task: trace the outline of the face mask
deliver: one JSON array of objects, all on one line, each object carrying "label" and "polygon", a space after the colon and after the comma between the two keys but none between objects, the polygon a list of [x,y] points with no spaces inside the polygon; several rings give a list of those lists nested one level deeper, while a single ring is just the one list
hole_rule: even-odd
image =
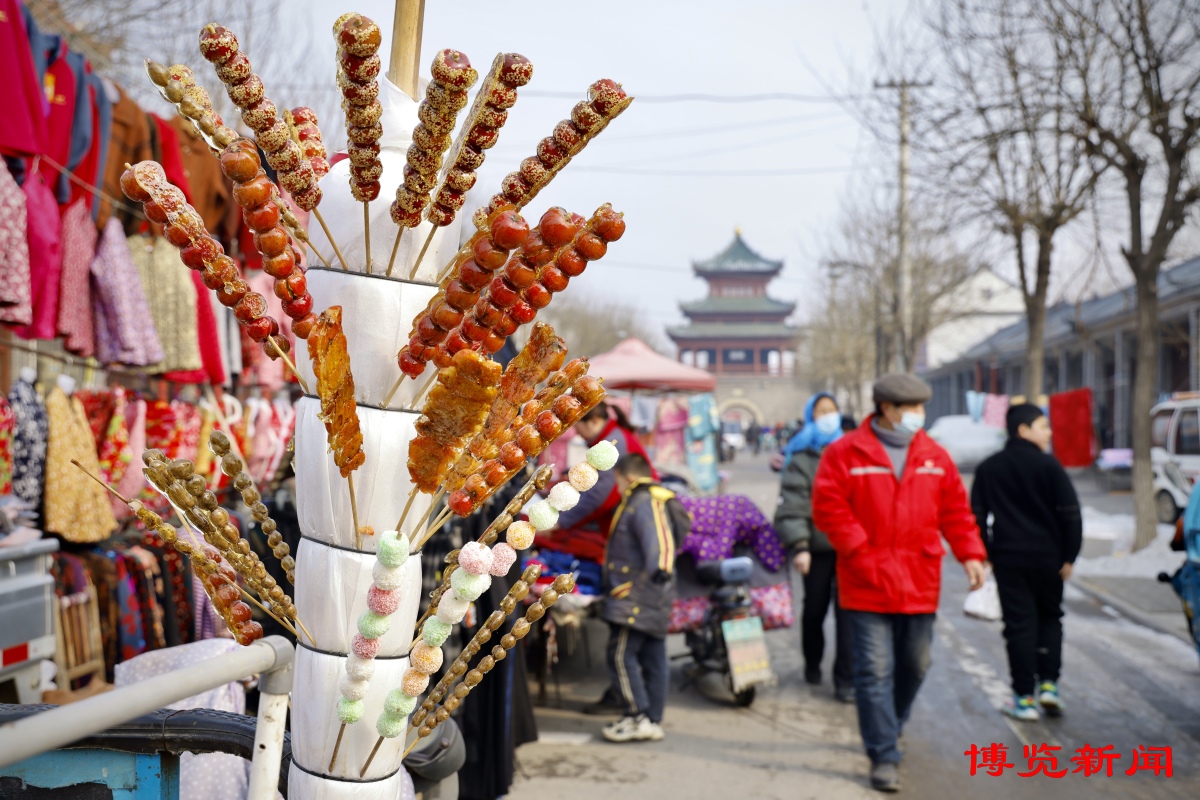
[{"label": "face mask", "polygon": [[924,427],[926,417],[924,413],[918,412],[904,412],[898,425],[900,429],[914,434]]},{"label": "face mask", "polygon": [[816,428],[822,435],[829,435],[840,429],[841,423],[841,415],[837,412],[831,412],[818,418],[813,422]]}]

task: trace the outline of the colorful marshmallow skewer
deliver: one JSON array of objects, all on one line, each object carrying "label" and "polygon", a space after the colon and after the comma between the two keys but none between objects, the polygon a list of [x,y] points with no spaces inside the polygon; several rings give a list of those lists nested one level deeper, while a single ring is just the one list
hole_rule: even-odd
[{"label": "colorful marshmallow skewer", "polygon": [[[384,710],[377,720],[376,726],[379,738],[359,773],[363,777],[384,739],[397,737],[404,733],[408,715],[414,710],[417,698],[428,687],[430,675],[440,668],[443,660],[440,648],[451,627],[446,623],[444,628],[429,625],[437,620],[430,618],[419,644],[421,656],[417,656],[417,646],[410,657],[412,666],[404,674],[401,687],[389,693]],[[454,681],[465,673],[470,660],[501,626],[540,575],[541,566],[534,564],[527,568],[521,580],[516,581],[497,610],[490,615],[455,660],[425,702],[423,708],[441,699]],[[472,580],[461,579],[456,582],[455,595],[463,601],[463,611],[489,587],[491,578],[487,571],[476,573],[468,571],[464,563],[456,575],[467,576]],[[418,713],[423,720],[427,715],[426,711]],[[488,548],[479,545],[484,553]]]},{"label": "colorful marshmallow skewer", "polygon": [[[354,198],[363,203],[366,270],[368,274],[372,271],[369,216],[369,203],[379,196],[382,164],[378,157],[382,132],[382,106],[377,97],[379,89],[377,80],[381,65],[378,52],[382,39],[379,25],[361,14],[351,12],[341,16],[334,23],[333,32],[338,48],[338,81],[343,90],[343,101],[348,137],[360,154],[357,161],[352,161],[349,172],[351,192]],[[364,150],[373,154],[364,158]]]},{"label": "colorful marshmallow skewer", "polygon": [[[406,756],[420,740],[430,735],[436,726],[444,722],[469,694],[472,688],[480,683],[485,675],[493,669],[496,663],[504,659],[512,648],[530,632],[533,623],[541,619],[562,595],[573,593],[575,586],[574,577],[569,574],[561,574],[555,578],[551,586],[544,590],[540,598],[529,606],[523,618],[516,620],[509,632],[502,637],[500,643],[493,647],[491,653],[480,660],[475,668],[467,672],[451,696],[446,698],[444,704],[434,710],[426,708],[427,700],[413,716],[410,726],[417,729],[418,737],[405,751]],[[489,623],[499,614],[504,614],[504,605],[489,618]],[[450,675],[457,671],[452,667]]]},{"label": "colorful marshmallow skewer", "polygon": [[363,702],[375,669],[374,660],[378,652],[378,639],[385,634],[390,626],[390,617],[399,608],[405,565],[409,556],[408,539],[396,531],[386,531],[381,536],[377,549],[372,575],[373,580],[367,596],[367,610],[358,619],[358,632],[353,638],[351,648],[345,663],[345,673],[339,682],[341,697],[338,702],[337,713],[341,723],[329,764],[332,773],[346,727],[360,720],[365,711]]},{"label": "colorful marshmallow skewer", "polygon": [[290,552],[290,548],[277,529],[277,523],[270,518],[268,508],[262,501],[262,497],[249,473],[245,471],[242,459],[231,452],[231,441],[222,431],[213,431],[209,440],[210,448],[221,460],[221,470],[230,479],[263,532],[267,537],[267,543],[283,568],[289,583],[295,586],[295,561]]},{"label": "colorful marshmallow skewer", "polygon": [[[455,127],[457,116],[467,102],[467,92],[479,77],[466,55],[453,49],[443,49],[435,55],[431,68],[432,78],[426,89],[426,95],[418,107],[418,124],[413,132],[411,145],[407,153],[403,182],[397,187],[396,196],[390,208],[391,219],[400,227],[389,260],[387,276],[392,274],[400,240],[405,230],[419,226],[422,212],[430,202],[430,194],[435,185],[447,150],[451,145],[450,134]],[[431,241],[436,224],[426,242]],[[417,269],[414,264],[410,279]]]},{"label": "colorful marshmallow skewer", "polygon": [[[549,465],[543,465],[537,469],[535,473],[509,502],[504,509],[480,536],[477,540],[478,544],[489,545],[496,543],[500,532],[509,528],[526,503],[538,492],[544,489],[553,473],[553,468]],[[447,555],[447,566],[443,571],[442,584],[432,593],[428,609],[417,622],[415,627],[419,631],[426,619],[436,614],[439,608],[441,598],[450,590],[452,575],[458,568],[458,558],[460,551],[454,551]],[[515,560],[515,551],[511,558],[500,550],[493,550],[493,568],[498,568],[508,560],[503,575]]]}]

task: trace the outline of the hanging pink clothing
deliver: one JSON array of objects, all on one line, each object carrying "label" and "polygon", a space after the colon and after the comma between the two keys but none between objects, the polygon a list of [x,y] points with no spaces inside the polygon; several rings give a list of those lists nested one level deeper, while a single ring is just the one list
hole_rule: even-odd
[{"label": "hanging pink clothing", "polygon": [[[146,416],[147,402],[139,398],[128,403],[128,441],[127,452],[129,456],[129,465],[115,486],[124,497],[137,497],[147,486],[145,478],[141,470],[141,457],[146,448]],[[120,520],[133,514],[126,504],[110,495],[114,512]]]},{"label": "hanging pink clothing", "polygon": [[63,214],[61,234],[62,246],[62,262],[57,325],[58,333],[66,337],[64,345],[67,351],[90,358],[95,352],[90,284],[90,267],[96,251],[97,232],[85,201],[80,199],[72,203]]},{"label": "hanging pink clothing", "polygon": [[111,217],[105,226],[90,269],[94,287],[93,308],[97,358],[104,364],[121,363],[137,366],[149,366],[161,362],[164,357],[163,349],[156,331],[137,267],[132,260],[122,224],[116,217]]},{"label": "hanging pink clothing", "polygon": [[27,326],[32,320],[30,281],[30,261],[27,231],[26,197],[7,168],[0,166],[0,322]]},{"label": "hanging pink clothing", "polygon": [[178,445],[177,452],[170,458],[182,458],[195,461],[198,453],[201,422],[201,415],[199,410],[196,406],[179,400],[171,401],[171,409],[174,414],[178,428]]},{"label": "hanging pink clothing", "polygon": [[1006,416],[1009,404],[1009,399],[1008,395],[988,394],[985,398],[984,408],[982,420],[983,424],[993,427],[1004,429],[1006,425]]},{"label": "hanging pink clothing", "polygon": [[655,441],[656,449],[654,461],[658,465],[681,464],[686,463],[685,436],[689,414],[687,403],[675,397],[669,397],[660,404],[657,425],[655,432]]},{"label": "hanging pink clothing", "polygon": [[9,155],[31,155],[44,152],[47,142],[46,119],[47,110],[45,98],[37,73],[19,0],[0,0],[0,74],[6,77],[0,83],[0,107],[5,111],[0,116],[0,152]]},{"label": "hanging pink clothing", "polygon": [[[249,339],[245,332],[245,327],[240,327],[243,338],[243,365],[242,382],[260,386],[265,389],[276,391],[283,387],[285,378],[283,359],[270,360],[263,352],[261,345]],[[292,333],[290,318],[283,312],[281,300],[274,293],[274,278],[262,271],[247,274],[247,281],[251,288],[264,296],[267,304],[267,314],[279,321],[282,332],[292,345],[292,351],[295,352],[295,339]]]},{"label": "hanging pink clothing", "polygon": [[27,221],[27,239],[30,264],[32,316],[30,324],[14,331],[24,339],[55,339],[57,334],[58,299],[61,276],[60,216],[57,201],[43,174],[48,168],[30,169],[22,188],[26,199]]}]

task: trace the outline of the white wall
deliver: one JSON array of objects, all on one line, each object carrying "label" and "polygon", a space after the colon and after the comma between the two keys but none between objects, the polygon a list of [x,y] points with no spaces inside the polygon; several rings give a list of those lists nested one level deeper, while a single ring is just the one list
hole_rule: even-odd
[{"label": "white wall", "polygon": [[1021,290],[989,271],[982,271],[940,300],[941,309],[954,310],[955,318],[933,329],[926,338],[918,365],[918,369],[933,369],[955,360],[972,347],[1001,329],[1019,321],[1025,312]]}]

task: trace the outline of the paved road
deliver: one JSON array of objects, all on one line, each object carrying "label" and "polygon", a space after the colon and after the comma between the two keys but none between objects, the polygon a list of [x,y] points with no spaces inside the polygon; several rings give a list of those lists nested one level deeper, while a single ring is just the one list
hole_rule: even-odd
[{"label": "paved road", "polygon": [[[960,611],[967,584],[959,566],[949,559],[944,568],[942,609],[935,634],[933,665],[905,735],[904,789],[910,796],[1002,798],[1193,798],[1200,795],[1200,669],[1195,652],[1180,641],[1122,619],[1076,591],[1068,591],[1064,691],[1069,707],[1066,717],[1033,725],[1008,721],[996,710],[1008,695],[1007,670],[999,626],[965,618]],[[560,672],[562,708],[538,709],[543,740],[519,750],[520,770],[510,798],[681,798],[871,798],[853,707],[833,702],[829,688],[804,685],[795,629],[767,634],[779,685],[762,690],[751,709],[734,709],[719,685],[710,682],[683,690],[682,662],[675,662],[663,743],[615,746],[598,739],[600,719],[579,715],[576,710],[603,690],[603,628],[591,627],[592,666],[588,670],[582,646],[566,656]],[[1014,773],[1027,770],[1024,744],[1060,745],[1060,767],[1067,766],[1077,747],[1113,745],[1121,755],[1113,777],[1020,778]],[[761,458],[736,464],[729,490],[748,493],[767,511],[773,509],[775,481]],[[1125,776],[1131,749],[1140,744],[1172,746],[1174,777]],[[984,747],[994,742],[1005,745],[1016,768],[999,777],[969,777],[965,750],[973,743]],[[682,642],[672,637],[671,652],[682,652]]]}]

